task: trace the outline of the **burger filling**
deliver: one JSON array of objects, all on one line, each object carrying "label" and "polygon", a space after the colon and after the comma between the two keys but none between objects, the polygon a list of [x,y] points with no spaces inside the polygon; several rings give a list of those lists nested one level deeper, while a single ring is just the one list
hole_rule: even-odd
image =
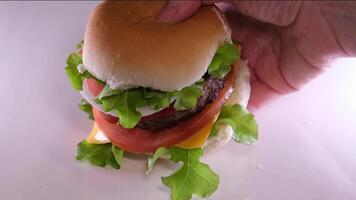
[{"label": "burger filling", "polygon": [[220,90],[224,87],[225,82],[225,78],[220,78],[206,74],[203,77],[205,81],[203,87],[203,94],[199,98],[197,103],[195,107],[185,110],[175,110],[172,105],[169,107],[161,111],[156,115],[154,114],[150,116],[142,118],[140,122],[137,125],[138,128],[153,130],[157,130],[170,127],[176,125],[180,122],[189,119],[197,113],[202,111],[206,105],[210,104],[216,99],[218,95]]},{"label": "burger filling", "polygon": [[[219,176],[206,164],[200,161],[201,155],[208,150],[204,145],[215,146],[222,142],[226,143],[231,138],[237,142],[247,144],[255,143],[258,137],[257,126],[254,116],[239,104],[225,105],[225,101],[229,96],[235,84],[237,70],[231,67],[239,57],[237,47],[232,44],[224,44],[218,48],[206,72],[201,79],[192,84],[174,91],[160,91],[153,88],[139,87],[119,90],[112,88],[103,80],[99,80],[83,65],[81,52],[84,45],[82,41],[77,47],[78,52],[73,53],[67,58],[65,71],[74,89],[80,92],[86,100],[81,101],[80,108],[89,114],[89,118],[96,120],[90,136],[78,143],[76,157],[78,161],[87,160],[93,165],[102,167],[109,166],[119,170],[123,163],[123,158],[126,152],[152,154],[148,160],[147,173],[151,170],[156,160],[164,156],[179,165],[172,174],[161,178],[163,184],[171,189],[171,199],[189,199],[194,195],[200,197],[209,197],[218,187],[220,180]],[[165,3],[153,4],[145,4],[135,2],[116,5],[106,3],[100,5],[96,15],[90,19],[89,25],[100,19],[109,19],[104,28],[109,28],[118,21],[144,18],[149,14],[149,20],[145,21],[144,26],[149,25],[154,18],[155,10]],[[209,8],[205,8],[191,21],[202,20],[206,17],[210,17]],[[212,15],[216,14],[223,26],[219,28],[227,29],[223,18],[216,9],[212,8],[215,12],[210,11]],[[101,34],[105,40],[112,38],[116,30],[107,34]],[[211,38],[215,40],[224,37],[220,34]],[[117,15],[112,15],[112,11],[124,12]],[[140,32],[143,26],[139,25],[136,29]],[[230,35],[225,30],[224,38]],[[142,10],[141,6],[148,6],[146,10]],[[162,27],[154,22],[154,27]],[[126,8],[128,16],[124,16]],[[207,28],[211,25],[216,26],[214,21]],[[132,24],[132,22],[122,22],[125,23]]]},{"label": "burger filling", "polygon": [[[66,72],[74,88],[79,91],[83,89],[83,81],[86,79],[93,79],[97,80],[98,84],[104,85],[100,93],[96,96],[95,101],[104,111],[112,113],[118,117],[118,122],[122,127],[130,129],[135,127],[143,129],[158,130],[170,127],[176,125],[180,122],[188,119],[192,117],[203,110],[205,106],[213,102],[216,98],[220,89],[224,87],[225,80],[224,77],[228,74],[231,69],[231,65],[238,59],[238,51],[235,45],[231,44],[223,44],[217,51],[207,71],[203,77],[195,83],[180,90],[168,92],[155,90],[151,88],[145,88],[141,87],[124,90],[116,90],[112,89],[102,81],[94,77],[90,72],[86,70],[82,63],[82,56],[78,53],[71,54],[67,60],[68,65],[66,69]],[[156,111],[154,114],[143,117],[140,108],[149,108]],[[82,109],[90,113],[89,104],[84,101],[80,104]],[[77,47],[81,48],[83,44],[81,44]]]},{"label": "burger filling", "polygon": [[[233,132],[232,137],[237,143],[252,144],[256,142],[258,137],[257,124],[252,114],[238,104],[220,106],[233,84],[234,70],[229,74],[232,65],[238,58],[237,48],[231,44],[222,45],[217,51],[204,76],[195,83],[180,90],[166,92],[142,87],[125,90],[114,90],[86,70],[82,62],[81,50],[84,43],[77,45],[78,52],[73,53],[67,58],[65,71],[74,89],[78,91],[83,91],[83,85],[87,85],[92,94],[89,101],[82,100],[79,106],[82,110],[89,114],[89,118],[97,120],[89,137],[78,144],[77,155],[78,160],[89,159],[91,164],[100,166],[110,165],[119,169],[124,151],[135,152],[154,152],[159,153],[163,146],[178,146],[181,151],[188,152],[199,150],[209,137],[218,142],[220,126],[229,125]],[[143,108],[156,111],[152,114],[144,113]],[[105,112],[114,113],[111,115],[105,114],[96,109],[100,107]],[[93,88],[89,88],[92,82]]]}]

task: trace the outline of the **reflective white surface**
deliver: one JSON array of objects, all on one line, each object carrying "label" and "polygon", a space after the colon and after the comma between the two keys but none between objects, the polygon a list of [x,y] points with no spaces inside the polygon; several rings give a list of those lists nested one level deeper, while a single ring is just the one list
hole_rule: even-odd
[{"label": "reflective white surface", "polygon": [[[116,199],[169,199],[169,191],[160,183],[160,177],[170,173],[171,165],[163,160],[149,175],[145,175],[145,160],[139,157],[125,158],[123,168],[118,171],[108,168],[93,167],[86,163],[75,162],[75,146],[91,129],[92,123],[77,107],[80,100],[80,94],[73,91],[64,73],[65,61],[67,55],[82,38],[89,12],[97,3],[77,2],[9,2],[0,2],[0,90],[2,94],[0,100],[0,131],[1,135],[0,156],[0,189],[1,199],[59,199],[99,199],[103,200]],[[356,200],[356,62],[346,61],[341,62],[299,92],[284,97],[266,106],[256,113],[261,135],[259,143],[253,147],[234,144],[232,141],[222,150],[204,159],[221,177],[221,184],[211,199],[268,200],[322,200]]]}]

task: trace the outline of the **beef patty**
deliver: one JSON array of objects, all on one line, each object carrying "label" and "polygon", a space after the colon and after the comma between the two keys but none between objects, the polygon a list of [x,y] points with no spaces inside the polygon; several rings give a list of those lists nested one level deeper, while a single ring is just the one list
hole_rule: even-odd
[{"label": "beef patty", "polygon": [[197,106],[191,109],[179,111],[174,110],[172,102],[170,107],[160,111],[160,117],[148,117],[142,118],[140,122],[135,126],[142,129],[157,130],[167,128],[171,126],[177,125],[179,122],[190,119],[192,117],[203,110],[205,106],[213,102],[218,96],[220,90],[224,87],[225,83],[225,79],[221,79],[206,75],[203,78],[206,80],[203,86],[203,94],[198,100]]}]

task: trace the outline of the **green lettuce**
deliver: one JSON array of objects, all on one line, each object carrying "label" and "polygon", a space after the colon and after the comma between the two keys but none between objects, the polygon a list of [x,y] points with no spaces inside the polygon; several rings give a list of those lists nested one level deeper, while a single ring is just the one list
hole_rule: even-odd
[{"label": "green lettuce", "polygon": [[212,60],[211,64],[209,65],[208,72],[209,75],[218,77],[219,78],[223,78],[231,69],[231,65],[236,62],[236,61],[239,57],[239,53],[235,45],[233,44],[225,44],[218,48],[218,49]]},{"label": "green lettuce", "polygon": [[221,126],[222,124],[226,124],[231,126],[233,130],[233,138],[236,142],[246,144],[253,144],[257,142],[258,138],[258,128],[256,120],[254,119],[254,115],[250,113],[244,108],[238,104],[224,106],[223,107],[213,128],[210,137],[216,136],[217,132],[217,127]]},{"label": "green lettuce", "polygon": [[82,99],[79,105],[79,108],[83,111],[88,114],[88,118],[92,120],[94,120],[93,114],[92,111],[92,105],[84,99]]},{"label": "green lettuce", "polygon": [[204,163],[200,162],[200,158],[203,152],[201,148],[191,149],[183,149],[175,147],[168,149],[162,147],[157,150],[153,156],[154,157],[149,158],[149,171],[158,157],[169,154],[172,161],[176,163],[181,162],[183,163],[181,167],[176,170],[173,174],[161,178],[163,184],[171,189],[171,200],[189,200],[193,194],[202,197],[206,197],[210,196],[214,192],[215,192],[219,184],[220,180],[218,175],[212,171],[210,167]]},{"label": "green lettuce", "polygon": [[[89,72],[85,70],[83,73],[79,72],[78,67],[79,65],[83,65],[82,55],[77,52],[73,52],[67,57],[66,61],[66,65],[65,72],[73,88],[78,91],[81,91],[84,79],[94,79],[98,82],[102,84],[105,83],[95,77]],[[78,50],[82,49],[84,44],[84,40],[81,41],[81,42],[76,45],[76,49]]]},{"label": "green lettuce", "polygon": [[80,161],[85,160],[87,160],[93,165],[101,167],[106,167],[104,166],[109,165],[112,167],[116,169],[120,169],[122,162],[124,151],[110,143],[106,144],[89,144],[84,138],[77,146],[77,154],[76,159]]},{"label": "green lettuce", "polygon": [[163,92],[146,88],[143,88],[143,94],[145,102],[146,105],[154,109],[154,110],[158,110],[161,108],[165,108],[169,106],[171,101],[172,95],[172,93],[168,92]]},{"label": "green lettuce", "polygon": [[138,108],[148,106],[155,110],[158,110],[169,106],[172,98],[176,99],[174,104],[175,110],[182,110],[189,109],[195,107],[197,103],[199,98],[203,93],[203,87],[204,81],[200,80],[191,86],[182,89],[182,90],[170,92],[164,92],[146,88],[137,88],[125,90],[112,90],[107,84],[104,88],[100,94],[96,97],[95,101],[102,105],[104,111],[106,112],[113,111],[118,114],[119,118],[119,124],[125,128],[132,128],[136,126],[142,117],[141,113],[137,111]]},{"label": "green lettuce", "polygon": [[113,110],[117,113],[119,117],[119,124],[125,128],[131,128],[135,127],[142,117],[140,112],[137,111],[137,108],[142,107],[146,105],[145,103],[143,91],[141,89],[119,90],[112,90],[107,84],[102,91],[98,96],[95,101],[100,104],[101,104],[105,112]]},{"label": "green lettuce", "polygon": [[84,40],[82,40],[76,45],[76,49],[82,49],[84,44]]},{"label": "green lettuce", "polygon": [[198,83],[196,83],[191,86],[182,89],[182,90],[173,92],[173,95],[176,99],[174,104],[174,108],[177,110],[184,110],[188,109],[193,108],[197,105],[198,99],[203,93],[203,85]]},{"label": "green lettuce", "polygon": [[83,76],[78,70],[77,67],[80,64],[82,64],[82,57],[77,53],[71,53],[68,57],[66,61],[67,67],[66,65],[65,71],[69,80],[70,80],[72,86],[75,90],[80,91],[82,90]]},{"label": "green lettuce", "polygon": [[105,86],[101,92],[98,96],[97,99],[99,100],[103,100],[101,99],[109,97],[120,94],[123,92],[120,90],[113,90],[108,86],[110,85],[105,85]]},{"label": "green lettuce", "polygon": [[141,114],[141,113],[137,111],[137,108],[140,107],[144,106],[143,96],[140,90],[135,90],[127,91],[127,90],[120,94],[120,95],[116,102],[115,107],[119,117],[119,123],[125,128],[132,128],[136,126],[140,120],[142,115]]},{"label": "green lettuce", "polygon": [[164,147],[159,147],[161,148],[158,148],[155,152],[153,156],[149,157],[148,158],[147,169],[146,174],[148,174],[152,169],[156,161],[160,158],[164,156],[170,156],[170,153],[168,149]]}]

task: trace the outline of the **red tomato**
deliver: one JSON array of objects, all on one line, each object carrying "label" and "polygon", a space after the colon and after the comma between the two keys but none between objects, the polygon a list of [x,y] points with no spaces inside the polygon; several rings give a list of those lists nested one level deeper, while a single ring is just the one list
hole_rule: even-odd
[{"label": "red tomato", "polygon": [[105,85],[99,83],[94,79],[85,79],[85,83],[87,84],[88,88],[93,94],[95,96],[99,95],[100,93],[103,89]]},{"label": "red tomato", "polygon": [[[122,127],[117,123],[118,119],[101,112],[97,109],[93,107],[93,112],[95,120],[100,129],[103,131],[113,144],[128,152],[141,153],[146,153],[153,152],[160,147],[169,147],[181,142],[194,134],[202,128],[206,124],[220,111],[231,88],[235,79],[235,70],[233,70],[227,75],[225,87],[221,89],[217,98],[214,102],[206,106],[203,111],[197,114],[190,119],[182,122],[175,126],[157,131],[147,130],[138,128],[128,129]],[[99,90],[99,86],[93,86],[96,84],[92,82],[93,93]]]}]

